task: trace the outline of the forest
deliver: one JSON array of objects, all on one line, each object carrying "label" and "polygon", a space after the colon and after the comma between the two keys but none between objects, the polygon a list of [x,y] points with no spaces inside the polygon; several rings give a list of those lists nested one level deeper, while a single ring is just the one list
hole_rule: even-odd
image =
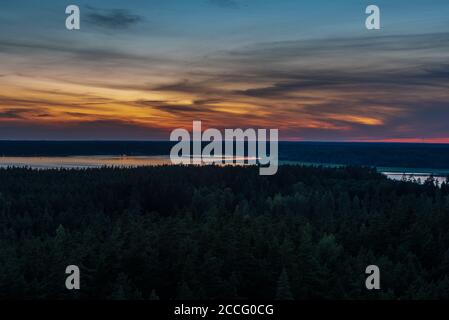
[{"label": "forest", "polygon": [[[75,170],[37,170],[13,168],[0,169],[0,299],[141,299],[164,300],[218,299],[449,299],[449,185],[435,186],[430,179],[421,185],[412,182],[388,180],[373,168],[363,167],[328,168],[283,165],[275,176],[259,176],[257,167],[167,166],[122,169],[110,168]],[[81,267],[81,289],[72,291],[65,289],[65,267],[72,264]],[[365,289],[365,267],[376,264],[381,270],[381,290]]]},{"label": "forest", "polygon": [[[411,143],[373,143],[351,142],[293,142],[279,141],[279,160],[308,163],[337,164],[356,166],[423,168],[434,169],[448,169],[449,157],[449,144]],[[121,155],[136,156],[169,155],[171,150],[175,143],[168,141],[13,141],[1,140],[0,145],[0,156],[54,156]],[[203,147],[209,143],[203,142]],[[223,141],[223,151],[225,146]]]}]

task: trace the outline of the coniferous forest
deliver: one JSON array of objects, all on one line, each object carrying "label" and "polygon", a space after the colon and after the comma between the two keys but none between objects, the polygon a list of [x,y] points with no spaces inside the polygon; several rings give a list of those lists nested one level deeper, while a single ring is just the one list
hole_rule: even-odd
[{"label": "coniferous forest", "polygon": [[[0,169],[0,299],[19,299],[264,299],[449,299],[449,184],[437,188],[430,180],[422,185],[403,181],[390,181],[374,169],[357,167],[333,168],[294,166],[281,166],[277,174],[269,177],[259,176],[257,167],[192,167],[164,166],[128,169],[109,168],[77,170],[62,170]],[[65,288],[65,267],[72,264],[81,267],[81,290],[69,291]],[[381,272],[381,289],[369,291],[365,286],[367,265],[378,265]]]}]

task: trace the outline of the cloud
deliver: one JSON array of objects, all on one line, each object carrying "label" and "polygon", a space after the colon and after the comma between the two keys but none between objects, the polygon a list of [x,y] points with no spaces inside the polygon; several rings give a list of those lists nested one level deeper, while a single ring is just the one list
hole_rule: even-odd
[{"label": "cloud", "polygon": [[[0,54],[9,55],[9,58],[13,59],[19,56],[23,58],[27,58],[40,61],[40,64],[33,64],[33,67],[39,67],[48,63],[50,70],[58,68],[73,66],[77,69],[81,69],[81,65],[85,67],[94,64],[97,70],[103,66],[110,68],[113,64],[122,68],[130,68],[134,67],[140,70],[143,64],[149,67],[165,66],[175,61],[166,56],[136,53],[125,48],[117,48],[114,46],[109,47],[105,45],[100,46],[96,44],[82,44],[75,41],[65,42],[47,42],[44,40],[34,40],[26,41],[11,39],[9,40],[0,40]],[[10,73],[18,73],[29,74],[30,69],[22,70],[17,68]]]},{"label": "cloud", "polygon": [[49,139],[54,140],[121,140],[125,139],[132,140],[166,140],[169,135],[166,129],[144,126],[138,123],[134,123],[129,121],[113,120],[98,120],[94,121],[87,121],[58,124],[39,123],[26,121],[15,121],[14,123],[2,122],[0,126],[0,136],[2,140],[26,140],[30,139],[37,140],[45,140]]},{"label": "cloud", "polygon": [[23,119],[25,114],[29,113],[31,111],[22,109],[16,108],[12,108],[8,109],[0,110],[0,120],[14,119]]},{"label": "cloud", "polygon": [[182,80],[174,83],[169,84],[159,85],[151,87],[151,90],[161,92],[172,92],[192,94],[198,94],[212,96],[220,96],[224,95],[229,94],[229,92],[212,85],[210,81],[192,80]]},{"label": "cloud", "polygon": [[437,48],[449,49],[449,32],[442,32],[440,33],[414,34],[404,35],[349,37],[319,38],[306,40],[269,42],[253,44],[246,47],[229,51],[224,51],[222,58],[231,62],[236,60],[249,61],[262,61],[271,63],[295,60],[307,58],[311,61],[322,61],[327,58],[338,64],[340,59],[344,61],[349,60],[357,65],[364,61],[355,61],[351,58],[355,56],[365,57],[365,60],[377,57],[381,61],[382,57],[378,53],[388,53],[391,55],[407,52],[412,55],[402,56],[398,56],[406,60],[416,58],[416,54],[435,54]]},{"label": "cloud", "polygon": [[[315,90],[350,90],[399,89],[418,87],[424,88],[427,86],[447,88],[449,80],[449,33],[439,33],[437,34],[427,34],[330,39],[317,39],[302,41],[288,41],[257,44],[230,51],[224,51],[206,58],[202,63],[212,66],[211,79],[201,81],[209,84],[220,81],[224,83],[254,83],[254,85],[234,91],[233,93],[262,98],[288,98],[293,92],[296,99],[299,92]],[[191,81],[188,86],[184,83],[177,84],[184,90],[195,91],[197,84]]]},{"label": "cloud", "polygon": [[[32,111],[39,110],[52,107],[55,108],[68,108],[89,106],[91,104],[96,104],[95,102],[89,102],[89,100],[93,98],[85,94],[82,98],[86,97],[86,101],[81,104],[77,103],[72,103],[64,102],[60,100],[56,101],[51,99],[49,95],[47,98],[31,98],[27,99],[13,98],[4,96],[0,96],[0,109],[5,108],[8,110],[14,110],[14,111],[22,114],[29,113]],[[71,93],[67,93],[63,95],[66,97],[76,96]],[[106,103],[106,102],[111,100],[104,100],[97,103],[97,104]],[[35,93],[42,93],[46,91],[44,91],[34,90]],[[9,109],[8,106],[15,106],[16,108]]]},{"label": "cloud", "polygon": [[[75,137],[78,129],[80,137],[87,137],[88,133],[100,138],[125,136],[130,137],[146,136],[144,128],[149,128],[147,133],[156,135],[163,128],[189,127],[192,120],[201,120],[212,127],[279,127],[282,137],[331,140],[387,138],[412,138],[418,136],[433,138],[449,136],[445,119],[449,119],[449,33],[436,34],[397,36],[371,36],[360,38],[341,38],[261,43],[239,48],[214,52],[199,52],[187,61],[175,60],[160,53],[153,57],[126,47],[112,50],[94,45],[79,46],[75,43],[21,43],[14,40],[0,42],[0,52],[13,53],[9,56],[36,57],[44,62],[37,64],[32,80],[43,78],[54,82],[82,86],[73,97],[64,86],[59,92],[40,92],[35,100],[26,95],[20,95],[16,98],[0,98],[0,109],[4,107],[2,126],[31,119],[30,126],[48,121],[47,135],[61,132],[64,137]],[[51,127],[63,117],[70,129]],[[32,114],[22,114],[19,108],[34,110]],[[32,70],[28,68],[20,71],[30,74]],[[56,53],[47,61],[48,52]]]},{"label": "cloud", "polygon": [[127,29],[131,27],[144,21],[144,17],[133,13],[125,9],[99,9],[88,6],[87,7],[89,11],[87,14],[86,22],[103,28],[116,30],[120,30]]},{"label": "cloud", "polygon": [[437,64],[430,66],[425,64],[420,67],[411,69],[393,71],[373,70],[367,72],[363,70],[359,70],[347,71],[329,68],[329,70],[319,70],[315,69],[302,71],[297,73],[292,70],[292,74],[284,74],[284,79],[269,86],[237,91],[238,93],[254,97],[265,98],[288,98],[292,93],[297,99],[297,94],[302,91],[319,90],[346,90],[350,91],[363,90],[370,91],[376,89],[380,90],[385,88],[389,91],[416,87],[430,86],[434,88],[441,87],[445,88],[449,91],[449,73],[448,66]]},{"label": "cloud", "polygon": [[136,102],[136,105],[150,108],[156,110],[162,111],[173,116],[186,118],[207,119],[218,115],[219,112],[215,111],[211,105],[218,102],[222,102],[222,100],[196,100],[189,104],[182,104],[171,101],[154,101],[140,100]]}]

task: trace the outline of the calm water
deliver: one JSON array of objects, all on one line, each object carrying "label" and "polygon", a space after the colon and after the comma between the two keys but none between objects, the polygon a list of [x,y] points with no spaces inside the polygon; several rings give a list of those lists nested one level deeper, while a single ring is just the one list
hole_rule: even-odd
[{"label": "calm water", "polygon": [[159,165],[170,164],[170,160],[168,156],[134,156],[130,157],[124,156],[68,156],[66,157],[0,157],[0,168],[11,167],[9,166],[20,167],[29,167],[35,169],[46,169],[65,168],[69,169],[78,168],[97,168],[105,166],[122,167],[154,166]]},{"label": "calm water", "polygon": [[[98,168],[106,166],[111,167],[133,167],[150,166],[167,165],[171,164],[169,156],[160,155],[162,156],[77,156],[55,157],[0,157],[0,168],[13,167],[27,167],[35,169],[55,169],[62,168],[69,169],[92,168]],[[228,159],[233,158],[236,160],[244,161],[251,158],[245,157],[232,157],[226,156],[223,158]],[[211,162],[215,160],[213,157],[205,159],[203,158],[204,162]],[[250,159],[254,160],[257,158],[252,158]]]},{"label": "calm water", "polygon": [[[12,167],[27,167],[35,169],[49,169],[62,168],[69,169],[92,168],[99,168],[104,166],[117,167],[131,167],[148,166],[167,165],[171,164],[169,156],[69,156],[65,157],[0,157],[0,168]],[[432,173],[432,171],[423,172],[422,169],[416,172],[410,171],[413,169],[401,168],[379,168],[377,169],[389,178],[395,180],[409,180],[422,183],[428,179]],[[449,170],[439,170],[434,176],[435,180],[440,184],[446,180]],[[289,161],[283,163],[295,164],[320,165],[316,163],[305,163]]]},{"label": "calm water", "polygon": [[[401,180],[414,181],[418,183],[423,183],[430,177],[430,173],[412,173],[390,172],[381,172],[386,176],[391,179],[400,181]],[[433,176],[434,180],[440,185],[444,182],[446,181],[446,177],[444,176]]]}]

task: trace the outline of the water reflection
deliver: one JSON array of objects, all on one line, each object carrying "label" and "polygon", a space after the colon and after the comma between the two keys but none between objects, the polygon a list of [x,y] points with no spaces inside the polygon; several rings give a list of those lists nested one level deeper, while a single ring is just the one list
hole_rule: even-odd
[{"label": "water reflection", "polygon": [[152,166],[170,164],[170,160],[168,156],[134,156],[130,157],[126,156],[70,156],[66,157],[0,157],[0,167],[27,167],[35,169],[51,169],[64,168],[68,169],[81,168],[97,168],[105,166],[118,167],[127,167]]},{"label": "water reflection", "polygon": [[[171,164],[169,156],[160,155],[162,156],[78,156],[56,157],[0,157],[0,168],[13,167],[27,167],[35,169],[67,169],[98,168],[106,166],[113,167],[131,167],[150,166],[167,165]],[[419,183],[423,183],[432,175],[429,173],[410,172],[402,173],[404,172],[385,171],[386,168],[380,168],[379,171],[389,178],[395,180],[400,180],[413,181]],[[306,163],[290,161],[279,162],[283,164],[320,165],[316,163]],[[434,178],[439,185],[446,181],[446,176],[436,175]],[[219,159],[217,158],[203,159],[204,163],[209,164]],[[250,160],[246,157],[233,160],[243,161]],[[230,157],[225,157],[226,160],[230,160]]]},{"label": "water reflection", "polygon": [[428,173],[410,173],[390,172],[381,172],[389,178],[393,180],[402,181],[410,181],[422,184],[427,181],[430,177],[433,177],[435,183],[439,186],[446,181],[446,177],[444,176],[434,176]]},{"label": "water reflection", "polygon": [[[28,167],[34,169],[67,169],[98,168],[106,166],[109,167],[131,167],[150,166],[167,165],[171,164],[170,157],[162,155],[160,156],[77,156],[55,157],[0,157],[0,168],[13,167]],[[201,157],[194,156],[188,157],[192,163],[198,163],[202,161],[205,164],[219,164],[223,161],[226,161],[226,164],[231,164],[233,160],[237,164],[241,165],[249,161],[256,162],[259,158],[247,157],[224,156],[222,157]]]}]

